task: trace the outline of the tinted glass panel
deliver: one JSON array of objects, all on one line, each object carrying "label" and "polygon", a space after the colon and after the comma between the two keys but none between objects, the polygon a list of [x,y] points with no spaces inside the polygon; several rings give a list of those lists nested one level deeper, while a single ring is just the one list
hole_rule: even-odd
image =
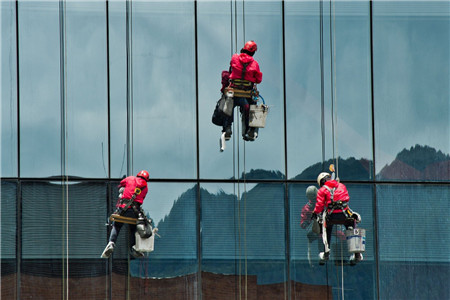
[{"label": "tinted glass panel", "polygon": [[450,3],[446,1],[396,1],[392,2],[376,1],[373,6],[374,74],[376,159],[378,176],[382,180],[407,180],[448,181],[450,172],[450,143],[447,137],[450,136],[450,84],[450,74],[447,67],[450,63]]},{"label": "tinted glass panel", "polygon": [[[288,161],[290,169],[289,178],[298,176],[304,179],[316,179],[302,172],[311,165],[325,159],[340,157],[348,159],[356,158],[360,164],[367,168],[367,159],[372,159],[371,125],[370,50],[369,3],[343,2],[324,3],[321,7],[319,2],[289,1],[286,5],[286,71],[288,154]],[[368,180],[371,172],[360,173],[355,179]]]},{"label": "tinted glass panel", "polygon": [[0,129],[1,142],[0,173],[1,177],[8,177],[17,176],[17,84],[17,76],[16,33],[15,24],[16,20],[15,15],[15,2],[11,1],[0,1],[1,19],[1,77],[1,97],[0,110],[1,114]]},{"label": "tinted glass panel", "polygon": [[1,204],[0,234],[1,242],[0,247],[1,271],[1,280],[2,284],[1,291],[1,296],[7,299],[15,299],[16,295],[16,291],[17,283],[16,285],[17,272],[16,257],[17,245],[16,241],[17,219],[17,183],[8,181],[1,180]]},{"label": "tinted glass panel", "polygon": [[[323,267],[318,264],[318,255],[323,249],[323,243],[320,235],[313,232],[309,212],[313,211],[316,201],[309,201],[306,197],[306,188],[310,185],[304,184],[289,184],[291,243],[291,279],[293,283],[293,293],[298,297],[316,297],[321,298],[332,297],[338,299],[349,297],[359,299],[376,299],[376,273],[374,255],[375,249],[372,204],[372,196],[373,192],[371,186],[346,184],[351,198],[349,206],[361,215],[363,221],[357,226],[366,230],[366,243],[363,262],[355,266],[350,266],[348,260],[350,255],[346,239],[345,227],[340,225],[333,226],[333,230],[330,248],[331,248],[330,261]],[[360,289],[361,283],[366,288]]]},{"label": "tinted glass panel", "polygon": [[196,178],[196,126],[195,67],[194,8],[194,3],[188,1],[172,2],[141,2],[133,2],[132,28],[132,55],[133,145],[133,156],[134,166],[139,169],[138,164],[144,168],[150,169],[152,177],[163,178]]},{"label": "tinted glass panel", "polygon": [[59,23],[59,3],[54,1],[34,2],[27,1],[25,2],[19,1],[19,50],[20,98],[20,172],[23,177],[45,177],[61,174],[61,160],[60,149],[61,142],[60,77],[60,46]]},{"label": "tinted glass panel", "polygon": [[253,40],[257,43],[258,49],[253,57],[258,61],[263,77],[262,82],[257,87],[269,108],[265,127],[259,130],[258,138],[253,142],[246,142],[245,147],[241,136],[239,136],[240,144],[240,153],[241,170],[248,172],[259,169],[274,171],[274,173],[256,174],[250,176],[255,179],[279,179],[278,171],[285,175],[284,154],[284,125],[283,72],[284,68],[282,58],[283,52],[281,2],[261,1],[244,1],[243,17],[238,14],[238,18],[243,18],[243,25],[237,27],[238,38],[237,53],[243,47],[244,41]]},{"label": "tinted glass panel", "polygon": [[[149,277],[169,277],[185,275],[194,273],[197,269],[197,220],[196,216],[197,190],[197,186],[187,183],[149,183],[149,192],[144,203],[143,207],[148,216],[153,220],[153,225],[157,227],[160,237],[155,236],[155,250],[150,255],[152,267]],[[143,276],[136,268],[132,274],[134,276]],[[135,267],[139,266],[140,262],[136,261]]]},{"label": "tinted glass panel", "polygon": [[[441,215],[450,209],[449,201],[450,191],[450,186],[402,185],[382,185],[377,187],[377,212],[378,216],[379,254],[380,298],[421,299],[445,299],[449,297],[447,278],[450,261],[448,254],[450,250],[450,220]],[[419,211],[414,203],[421,204]],[[422,226],[417,225],[423,219]],[[395,286],[393,282],[395,278]]]},{"label": "tinted glass panel", "polygon": [[66,111],[67,135],[65,139],[67,151],[67,159],[66,174],[84,177],[108,177],[108,154],[107,107],[106,37],[105,3],[97,1],[92,2],[84,1],[78,2],[68,1],[66,5],[65,19],[66,23],[65,37],[66,75],[67,84],[66,97],[67,102]]},{"label": "tinted glass panel", "polygon": [[[223,282],[230,281],[234,283],[226,292],[229,298],[237,294],[243,296],[254,297],[260,293],[264,293],[270,298],[276,298],[288,292],[280,284],[286,281],[285,243],[284,238],[285,229],[284,206],[284,184],[248,184],[239,186],[232,184],[205,184],[201,190],[202,210],[202,268],[205,272],[205,285],[207,293],[212,293],[219,288]],[[242,281],[237,279],[242,277]]]},{"label": "tinted glass panel", "polygon": [[[230,11],[231,7],[230,2],[220,1],[221,2],[203,1],[198,2],[198,52],[199,62],[198,66],[199,88],[199,139],[200,147],[199,151],[200,163],[200,176],[203,178],[230,178],[234,176],[233,167],[233,141],[227,142],[225,152],[219,153],[219,139],[221,134],[222,128],[213,124],[211,120],[216,103],[221,98],[221,71],[228,70],[231,55],[233,50],[232,41],[231,16]],[[234,136],[239,136],[238,132],[234,128]],[[235,117],[239,115],[235,110]]]},{"label": "tinted glass panel", "polygon": [[111,163],[111,176],[114,178],[120,178],[127,173],[127,101],[127,85],[126,26],[126,8],[125,1],[110,1],[108,6],[109,16],[109,55],[110,59],[109,63],[110,77],[110,121],[109,125],[111,145],[110,151]]}]

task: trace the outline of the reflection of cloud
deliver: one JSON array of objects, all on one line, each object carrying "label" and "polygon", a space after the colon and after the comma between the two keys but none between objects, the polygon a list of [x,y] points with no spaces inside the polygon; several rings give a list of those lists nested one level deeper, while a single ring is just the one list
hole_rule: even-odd
[{"label": "reflection of cloud", "polygon": [[[156,177],[175,178],[196,177],[196,68],[198,66],[199,138],[201,178],[228,178],[232,176],[234,164],[231,141],[225,154],[218,152],[219,128],[211,123],[211,115],[219,95],[220,71],[227,68],[232,48],[238,49],[244,39],[241,23],[234,32],[230,18],[230,3],[225,1],[198,1],[198,46],[196,50],[192,1],[171,2],[133,1],[133,43],[134,159],[135,165],[145,164],[155,171]],[[376,2],[374,24],[375,136],[377,169],[390,161],[400,149],[419,143],[445,150],[450,149],[449,140],[441,137],[449,136],[449,73],[442,65],[449,65],[448,36],[448,20],[444,18],[420,18],[424,16],[448,15],[448,1],[439,1],[432,4],[401,1],[395,4]],[[259,168],[284,171],[284,124],[283,83],[286,87],[289,171],[294,175],[320,159],[320,85],[318,41],[318,3],[304,1],[287,1],[286,22],[286,49],[281,42],[282,23],[280,2],[248,2],[244,38],[257,40],[259,49],[255,57],[260,63],[265,78],[259,88],[271,108],[267,123],[256,143],[246,143],[246,169]],[[36,3],[26,2],[21,5],[20,31],[21,53],[21,164],[38,176],[59,171],[59,147],[60,131],[55,126],[60,118],[59,65],[59,4],[56,0]],[[94,143],[99,147],[106,138],[106,77],[104,2],[67,1],[68,99],[75,102],[69,113],[71,160],[77,161],[72,170],[83,175],[90,171],[96,176],[104,176],[100,149],[93,154],[85,145]],[[338,119],[337,135],[339,156],[371,157],[371,132],[369,96],[368,4],[357,5],[337,1],[336,31]],[[111,24],[111,36],[125,34],[117,15],[124,13],[124,6],[111,3],[117,23]],[[329,103],[329,53],[325,52],[326,98]],[[114,48],[116,59],[125,57],[124,38]],[[327,157],[331,151],[331,126],[328,118],[326,124]],[[124,135],[123,122],[118,126],[113,118],[111,128]],[[234,137],[239,143],[242,169],[243,144],[235,129]],[[113,157],[114,164],[120,164],[123,143],[119,142],[118,159]],[[124,68],[111,69],[113,78],[125,72]],[[406,14],[416,17],[399,19],[389,16]],[[286,66],[282,66],[282,50],[286,51]],[[286,83],[282,82],[284,67],[286,72]],[[92,111],[105,117],[96,118]],[[111,67],[118,61],[111,59]],[[327,106],[326,117],[331,116]]]}]

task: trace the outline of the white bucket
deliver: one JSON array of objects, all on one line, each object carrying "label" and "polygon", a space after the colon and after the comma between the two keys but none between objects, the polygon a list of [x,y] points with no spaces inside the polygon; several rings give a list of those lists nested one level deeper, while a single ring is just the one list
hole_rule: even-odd
[{"label": "white bucket", "polygon": [[136,231],[135,235],[136,241],[135,248],[137,251],[144,252],[152,252],[154,249],[154,241],[155,233],[153,232],[152,236],[148,238],[141,238],[139,234]]},{"label": "white bucket", "polygon": [[267,105],[262,104],[260,105],[250,105],[249,116],[249,127],[262,128],[266,127],[265,126],[266,119],[268,112],[269,109]]},{"label": "white bucket", "polygon": [[366,238],[365,229],[355,228],[357,229],[346,230],[345,234],[347,242],[348,250],[351,253],[360,253],[365,251],[365,244]]},{"label": "white bucket", "polygon": [[219,108],[222,112],[228,116],[231,116],[233,111],[234,105],[233,93],[227,92],[227,96],[222,96],[222,97],[219,104]]}]

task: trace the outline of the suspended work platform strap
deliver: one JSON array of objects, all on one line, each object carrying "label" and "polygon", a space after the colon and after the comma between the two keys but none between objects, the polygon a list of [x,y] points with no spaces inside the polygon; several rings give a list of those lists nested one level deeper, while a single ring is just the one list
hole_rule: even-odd
[{"label": "suspended work platform strap", "polygon": [[134,218],[122,216],[118,214],[112,214],[109,220],[112,221],[129,224],[136,225],[137,223],[137,218]]},{"label": "suspended work platform strap", "polygon": [[228,91],[232,91],[233,92],[235,97],[238,97],[251,98],[255,96],[257,97],[259,93],[258,92],[255,87],[254,83],[250,81],[241,79],[232,79],[231,81],[230,79],[230,84],[227,88]]}]

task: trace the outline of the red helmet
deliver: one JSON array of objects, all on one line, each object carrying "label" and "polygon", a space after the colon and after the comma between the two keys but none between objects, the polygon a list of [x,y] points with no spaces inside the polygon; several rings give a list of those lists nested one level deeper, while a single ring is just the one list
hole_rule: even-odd
[{"label": "red helmet", "polygon": [[140,177],[147,181],[149,181],[149,173],[145,170],[140,171],[137,175],[137,177]]},{"label": "red helmet", "polygon": [[251,41],[253,40],[246,42],[243,48],[243,49],[248,51],[251,52],[256,52],[257,50],[257,44],[253,41]]}]

